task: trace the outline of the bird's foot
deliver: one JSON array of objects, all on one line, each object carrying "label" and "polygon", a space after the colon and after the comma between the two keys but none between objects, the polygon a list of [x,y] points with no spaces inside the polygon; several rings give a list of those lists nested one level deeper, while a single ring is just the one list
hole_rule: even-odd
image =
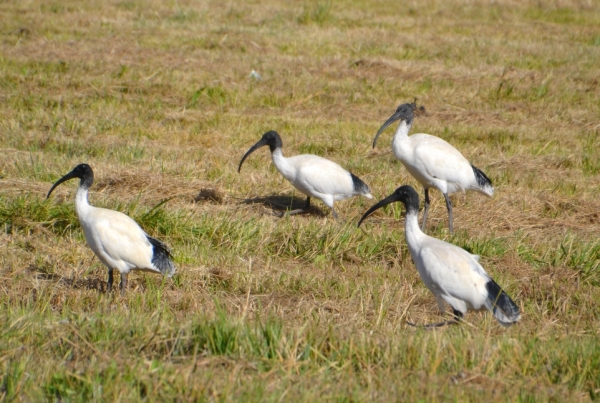
[{"label": "bird's foot", "polygon": [[296,210],[285,211],[280,214],[279,217],[282,218],[287,215],[292,215],[308,213],[308,211],[304,209],[294,209]]},{"label": "bird's foot", "polygon": [[455,325],[459,324],[459,320],[455,319],[451,320],[442,322],[434,323],[423,325],[418,325],[407,321],[406,323],[410,326],[415,327],[426,329],[433,329],[451,325]]}]

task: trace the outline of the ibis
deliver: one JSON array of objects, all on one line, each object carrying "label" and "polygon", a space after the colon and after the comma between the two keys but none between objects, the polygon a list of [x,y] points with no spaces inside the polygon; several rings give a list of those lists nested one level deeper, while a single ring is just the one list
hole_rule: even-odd
[{"label": "ibis", "polygon": [[334,162],[318,156],[309,154],[299,155],[286,158],[282,152],[283,143],[279,134],[275,131],[267,131],[261,139],[246,152],[240,161],[238,172],[240,172],[243,163],[252,152],[264,146],[269,146],[273,162],[279,172],[299,191],[307,196],[305,208],[291,211],[290,214],[305,212],[310,208],[310,201],[311,197],[319,199],[331,209],[333,217],[337,220],[337,214],[334,208],[334,202],[361,195],[370,199],[373,198],[369,187],[360,179]]},{"label": "ibis", "polygon": [[486,272],[479,262],[479,256],[471,254],[460,247],[427,235],[420,229],[418,221],[419,197],[416,191],[409,184],[400,187],[393,193],[370,208],[361,218],[358,225],[376,210],[389,204],[398,201],[403,203],[406,209],[405,224],[405,236],[409,251],[421,278],[428,289],[435,295],[438,306],[441,313],[445,312],[445,302],[453,308],[454,320],[429,325],[425,327],[436,327],[459,322],[465,313],[470,310],[477,311],[489,309],[501,325],[508,326],[520,320],[520,311],[518,306]]},{"label": "ibis", "polygon": [[160,273],[170,278],[175,272],[176,268],[171,258],[171,254],[167,246],[162,242],[149,236],[145,232],[132,218],[118,211],[94,207],[88,203],[88,192],[93,183],[94,176],[92,168],[87,164],[79,164],[72,171],[65,175],[55,183],[47,194],[48,199],[53,191],[61,183],[74,178],[79,178],[80,182],[75,197],[75,209],[87,243],[97,257],[108,269],[107,293],[112,290],[113,282],[113,273],[116,269],[121,275],[120,291],[123,296],[127,287],[128,273],[132,270],[139,270]]},{"label": "ibis", "polygon": [[394,155],[406,168],[413,177],[423,186],[425,199],[422,226],[422,230],[425,231],[430,202],[428,189],[435,188],[441,191],[444,196],[449,217],[449,231],[453,233],[453,222],[452,205],[449,198],[449,194],[461,191],[473,190],[488,196],[493,196],[494,190],[490,179],[479,169],[470,163],[457,149],[441,138],[423,133],[408,135],[414,120],[414,115],[413,111],[416,107],[416,103],[410,104],[406,103],[399,106],[394,113],[379,129],[373,141],[373,149],[375,147],[379,136],[386,128],[396,121],[400,121],[392,142],[392,147]]}]

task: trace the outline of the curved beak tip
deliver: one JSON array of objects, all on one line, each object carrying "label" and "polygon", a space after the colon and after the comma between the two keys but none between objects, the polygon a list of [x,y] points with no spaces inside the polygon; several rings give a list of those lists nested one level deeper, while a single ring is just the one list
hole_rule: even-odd
[{"label": "curved beak tip", "polygon": [[48,192],[46,196],[46,199],[49,199],[51,194],[55,188],[56,188],[57,184],[54,184]]},{"label": "curved beak tip", "polygon": [[76,177],[78,176],[72,171],[62,177],[56,182],[53,185],[49,191],[47,195],[46,199],[48,199],[55,188],[59,186],[61,184],[67,181]]},{"label": "curved beak tip", "polygon": [[266,144],[262,138],[261,140],[254,145],[246,152],[242,158],[238,167],[238,173],[242,172],[241,171],[241,168],[245,160],[255,151]]},{"label": "curved beak tip", "polygon": [[238,173],[241,173],[241,168],[244,162],[248,155],[248,154],[249,153],[245,154],[239,164],[238,169]]},{"label": "curved beak tip", "polygon": [[372,206],[367,212],[365,212],[359,221],[357,225],[357,228],[359,228],[364,220],[370,216],[375,210],[377,210],[376,206]]},{"label": "curved beak tip", "polygon": [[51,188],[47,194],[46,199],[49,199],[51,195],[54,190],[59,184],[60,183],[55,183]]}]

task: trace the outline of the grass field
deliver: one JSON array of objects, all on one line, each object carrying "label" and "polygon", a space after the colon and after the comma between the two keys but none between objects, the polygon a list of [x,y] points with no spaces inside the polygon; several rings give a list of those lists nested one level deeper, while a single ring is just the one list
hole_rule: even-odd
[{"label": "grass field", "polygon": [[[303,1],[268,0],[259,2],[7,0],[0,5],[0,401],[231,401],[278,402],[584,401],[600,399],[600,3],[591,0],[529,1]],[[272,204],[297,205],[304,199],[275,169],[266,148],[250,156],[239,175],[236,168],[244,152],[270,129],[280,132],[286,156],[309,152],[332,159],[366,181],[378,200],[405,183],[417,185],[391,153],[392,128],[382,134],[375,150],[371,146],[375,133],[399,104],[416,99],[426,110],[416,117],[413,133],[426,132],[445,138],[492,179],[497,193],[491,200],[473,193],[453,196],[456,234],[449,235],[443,195],[433,191],[428,233],[481,255],[483,266],[522,308],[522,322],[508,329],[500,327],[489,313],[469,314],[462,325],[429,332],[406,325],[440,320],[434,297],[421,282],[405,245],[401,205],[386,208],[356,229],[356,223],[373,201],[356,198],[337,204],[338,222],[318,200],[314,214],[277,218]],[[82,161],[96,170],[89,202],[130,214],[148,233],[171,245],[179,273],[171,280],[143,273],[132,273],[127,295],[105,295],[107,271],[87,246],[73,207],[76,180],[57,188],[49,200],[44,198],[53,183]],[[255,69],[261,80],[248,76]]]}]

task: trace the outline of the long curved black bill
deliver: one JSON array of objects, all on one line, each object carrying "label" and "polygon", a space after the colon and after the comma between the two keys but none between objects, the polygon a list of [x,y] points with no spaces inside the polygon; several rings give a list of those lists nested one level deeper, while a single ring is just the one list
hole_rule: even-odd
[{"label": "long curved black bill", "polygon": [[49,198],[52,192],[57,186],[66,181],[74,178],[79,177],[73,172],[75,171],[71,171],[60,179],[54,184],[50,190],[47,195],[47,199]]},{"label": "long curved black bill", "polygon": [[369,209],[362,217],[358,223],[357,227],[361,227],[360,226],[364,219],[365,219],[375,211],[378,209],[383,207],[394,202],[396,202],[400,200],[396,194],[397,193],[393,193],[393,194],[384,199],[380,201]]},{"label": "long curved black bill", "polygon": [[246,158],[252,153],[259,148],[263,147],[263,146],[267,145],[267,141],[263,139],[261,139],[245,153],[241,160],[239,164],[238,170],[238,174],[241,170],[241,167]]},{"label": "long curved black bill", "polygon": [[389,126],[396,121],[400,119],[400,114],[397,112],[395,112],[381,127],[378,131],[374,139],[373,144],[373,148],[375,148],[379,135]]}]

